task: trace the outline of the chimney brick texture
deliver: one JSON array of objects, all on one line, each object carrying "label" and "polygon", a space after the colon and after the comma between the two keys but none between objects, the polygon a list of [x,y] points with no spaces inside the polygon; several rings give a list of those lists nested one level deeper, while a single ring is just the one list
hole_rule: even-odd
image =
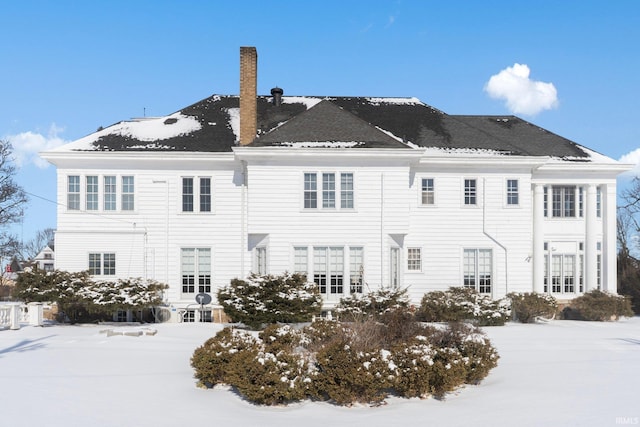
[{"label": "chimney brick texture", "polygon": [[257,131],[257,52],[255,47],[241,47],[240,52],[240,145],[245,145],[249,144],[255,139]]}]

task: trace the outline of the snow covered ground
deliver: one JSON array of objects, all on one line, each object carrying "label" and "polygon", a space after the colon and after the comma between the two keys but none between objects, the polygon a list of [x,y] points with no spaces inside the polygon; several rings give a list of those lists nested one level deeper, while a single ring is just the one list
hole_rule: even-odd
[{"label": "snow covered ground", "polygon": [[[0,426],[92,426],[120,426],[150,427],[188,425],[243,426],[381,426],[418,425],[441,426],[596,426],[634,425],[640,423],[640,399],[637,391],[640,384],[640,316],[614,323],[562,321],[531,325],[514,324],[484,328],[501,355],[500,363],[479,386],[468,386],[451,395],[444,401],[392,398],[382,407],[338,407],[325,403],[306,402],[285,407],[260,407],[248,403],[226,388],[208,390],[196,388],[189,362],[193,350],[219,329],[219,324],[166,324],[150,325],[158,334],[137,336],[106,336],[107,326],[49,326],[0,331]],[[143,327],[113,327],[117,331],[134,331]]]}]

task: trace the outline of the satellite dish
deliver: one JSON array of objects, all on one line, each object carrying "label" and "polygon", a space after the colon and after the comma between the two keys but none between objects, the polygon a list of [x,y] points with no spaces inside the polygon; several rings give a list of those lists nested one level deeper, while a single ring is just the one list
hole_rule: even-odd
[{"label": "satellite dish", "polygon": [[212,299],[211,295],[210,295],[206,293],[198,293],[195,297],[195,299],[198,304],[205,305],[211,303]]}]

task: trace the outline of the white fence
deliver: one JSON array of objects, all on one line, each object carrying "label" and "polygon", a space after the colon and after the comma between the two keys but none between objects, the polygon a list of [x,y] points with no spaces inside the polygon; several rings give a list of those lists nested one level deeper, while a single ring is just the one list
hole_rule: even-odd
[{"label": "white fence", "polygon": [[33,326],[43,326],[43,303],[33,303],[25,304],[15,302],[17,303],[0,303],[0,330],[8,329],[13,330],[21,329],[19,328],[25,324]]}]

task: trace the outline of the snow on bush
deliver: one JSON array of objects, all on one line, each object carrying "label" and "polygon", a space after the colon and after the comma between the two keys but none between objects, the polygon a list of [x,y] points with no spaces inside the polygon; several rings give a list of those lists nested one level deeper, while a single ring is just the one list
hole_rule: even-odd
[{"label": "snow on bush", "polygon": [[416,314],[418,320],[429,322],[448,322],[467,321],[479,326],[495,326],[504,325],[510,314],[509,303],[505,300],[492,300],[489,296],[483,295],[471,288],[459,287],[452,287],[446,291],[435,291],[427,293],[423,296],[420,307]]},{"label": "snow on bush", "polygon": [[409,305],[409,300],[406,289],[396,288],[382,289],[364,294],[353,293],[346,297],[342,297],[336,307],[336,311],[343,319],[347,320],[362,319],[369,316],[380,316],[389,311],[401,308],[407,308]]},{"label": "snow on bush", "polygon": [[233,279],[229,286],[223,287],[218,290],[217,297],[225,312],[235,322],[240,322],[254,329],[259,329],[262,325],[279,322],[284,323],[290,323],[310,321],[313,317],[321,313],[322,300],[315,283],[307,281],[305,275],[284,273],[280,276],[252,274],[247,280]]},{"label": "snow on bush", "polygon": [[73,273],[58,270],[51,272],[46,272],[42,270],[24,271],[19,275],[14,293],[15,298],[28,302],[55,302],[58,306],[61,318],[72,323],[91,320],[110,319],[117,310],[141,309],[156,306],[162,303],[162,293],[168,286],[150,279],[135,278],[119,279],[112,281],[94,281],[86,271]]},{"label": "snow on bush", "polygon": [[548,294],[543,294],[533,292],[529,293],[511,293],[506,296],[510,302],[514,320],[524,323],[534,323],[540,318],[550,318],[554,317],[558,309],[556,299],[552,296]]},{"label": "snow on bush", "polygon": [[327,401],[339,405],[351,405],[357,403],[378,404],[391,394],[406,397],[441,397],[465,383],[477,384],[497,365],[498,355],[485,335],[473,325],[423,326],[414,321],[407,327],[414,333],[406,337],[401,334],[384,332],[388,325],[370,318],[365,321],[345,323],[320,319],[299,330],[286,325],[271,325],[257,335],[228,327],[194,351],[191,362],[200,385],[210,387],[220,384],[230,385],[251,402],[270,405],[283,404],[308,399]]}]

